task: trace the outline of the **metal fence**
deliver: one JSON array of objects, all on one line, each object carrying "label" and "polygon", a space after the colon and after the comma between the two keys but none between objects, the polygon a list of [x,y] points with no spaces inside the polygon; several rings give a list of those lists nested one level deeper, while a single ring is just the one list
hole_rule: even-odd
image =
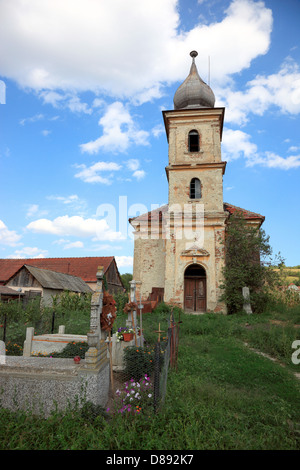
[{"label": "metal fence", "polygon": [[180,321],[175,322],[173,313],[171,313],[168,323],[168,331],[160,331],[160,324],[157,331],[157,340],[154,345],[145,343],[142,347],[134,345],[129,346],[124,349],[124,370],[114,371],[111,395],[111,402],[115,407],[118,412],[135,411],[143,413],[146,407],[148,413],[157,413],[163,406],[167,391],[168,376],[170,368],[177,370],[179,339],[179,329]]}]

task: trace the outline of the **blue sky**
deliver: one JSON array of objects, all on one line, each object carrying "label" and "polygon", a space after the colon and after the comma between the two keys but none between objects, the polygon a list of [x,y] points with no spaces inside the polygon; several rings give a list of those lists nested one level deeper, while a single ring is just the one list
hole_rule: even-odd
[{"label": "blue sky", "polygon": [[0,258],[115,256],[121,273],[132,272],[133,240],[127,221],[129,217],[167,202],[168,190],[165,168],[168,162],[168,145],[163,125],[162,110],[173,109],[173,95],[188,74],[191,62],[189,51],[198,50],[196,62],[200,76],[212,87],[216,97],[216,106],[226,106],[222,150],[223,160],[228,161],[224,181],[224,201],[265,215],[264,227],[275,253],[280,252],[290,266],[300,264],[299,232],[299,197],[300,151],[299,128],[300,98],[299,0],[270,0],[262,1],[240,0],[112,0],[108,2],[91,0],[0,0],[0,193],[1,197],[0,226]]}]

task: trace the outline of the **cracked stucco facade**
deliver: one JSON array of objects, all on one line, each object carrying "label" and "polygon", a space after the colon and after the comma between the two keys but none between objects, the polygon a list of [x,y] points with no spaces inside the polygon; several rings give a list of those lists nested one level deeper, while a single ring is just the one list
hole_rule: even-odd
[{"label": "cracked stucco facade", "polygon": [[[223,177],[226,165],[221,159],[221,140],[223,124],[224,108],[199,108],[195,109],[164,111],[163,114],[169,147],[168,160],[166,170],[169,186],[168,205],[164,207],[159,218],[159,212],[148,214],[148,217],[138,217],[131,222],[135,230],[134,260],[133,277],[139,284],[140,293],[143,300],[148,299],[153,287],[164,288],[164,301],[184,308],[185,269],[189,266],[195,264],[202,266],[206,274],[206,311],[226,311],[225,305],[219,301],[222,278],[222,269],[224,265],[224,254],[222,242],[225,234],[225,224],[228,214],[223,208]],[[199,133],[200,147],[198,152],[189,152],[188,138],[190,130],[195,130]],[[190,183],[193,177],[201,181],[201,199],[190,199]]]}]

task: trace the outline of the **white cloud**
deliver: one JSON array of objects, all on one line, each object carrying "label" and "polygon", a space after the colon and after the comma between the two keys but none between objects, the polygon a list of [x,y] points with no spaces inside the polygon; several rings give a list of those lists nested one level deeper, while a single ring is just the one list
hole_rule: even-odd
[{"label": "white cloud", "polygon": [[[103,162],[101,161],[93,164],[89,167],[84,164],[74,166],[81,171],[75,174],[75,177],[80,179],[85,182],[90,183],[100,183],[108,185],[112,184],[113,180],[112,181],[113,172],[118,171],[123,167],[117,163],[111,162]],[[107,176],[102,176],[102,172],[112,172]]]},{"label": "white cloud", "polygon": [[115,102],[108,106],[104,115],[99,121],[99,125],[103,127],[103,132],[101,136],[95,140],[80,145],[81,151],[93,154],[97,153],[101,149],[112,152],[126,152],[129,146],[133,144],[138,145],[148,145],[148,139],[149,133],[138,129],[131,116],[128,110],[121,102]]},{"label": "white cloud", "polygon": [[64,246],[64,249],[82,248],[84,247],[84,246],[83,242],[80,241],[77,241],[68,243]]},{"label": "white cloud", "polygon": [[140,169],[140,161],[137,159],[131,159],[127,161],[126,164],[129,170],[133,172],[132,175],[135,178],[139,181],[140,180],[144,178],[146,173],[145,172],[144,170]]},{"label": "white cloud", "polygon": [[222,156],[223,160],[229,161],[234,160],[241,157],[245,157],[247,159],[253,158],[253,157],[257,152],[257,146],[250,141],[251,137],[250,135],[244,132],[239,130],[235,130],[224,128],[223,136],[222,141]]},{"label": "white cloud", "polygon": [[246,164],[248,166],[260,165],[269,168],[276,168],[284,170],[288,170],[298,168],[300,167],[300,154],[296,156],[290,156],[286,158],[280,156],[272,152],[267,151],[263,154],[258,155],[253,158],[248,160]]},{"label": "white cloud", "polygon": [[134,170],[133,176],[138,180],[140,180],[144,178],[145,176],[145,171],[143,170],[136,170],[135,172]]},{"label": "white cloud", "polygon": [[78,195],[71,195],[66,197],[62,196],[58,196],[50,195],[52,196],[48,196],[47,199],[52,200],[56,200],[61,202],[65,204],[67,204],[78,203],[79,199]]},{"label": "white cloud", "polygon": [[263,115],[267,110],[273,106],[278,107],[282,113],[297,114],[300,112],[300,73],[299,66],[292,59],[287,58],[281,66],[279,72],[267,76],[259,75],[254,79],[246,84],[246,91],[234,91],[230,86],[216,91],[220,100],[218,104],[226,106],[226,121],[240,125],[248,122],[250,113],[257,115]]},{"label": "white cloud", "polygon": [[89,107],[87,103],[81,101],[75,92],[62,94],[55,91],[44,90],[38,93],[45,104],[50,104],[56,108],[69,108],[71,112],[80,113],[90,114],[94,111]]},{"label": "white cloud", "polygon": [[244,158],[246,162],[246,166],[251,167],[257,165],[269,168],[276,168],[284,170],[294,169],[300,167],[300,155],[289,156],[285,158],[269,151],[261,152],[258,151],[257,145],[251,142],[251,136],[243,131],[224,128],[222,147],[222,159],[228,161],[240,158]]},{"label": "white cloud", "polygon": [[39,113],[35,115],[27,118],[24,118],[20,120],[20,124],[23,126],[28,123],[31,123],[39,121],[44,119],[46,117],[43,114]]},{"label": "white cloud", "polygon": [[[200,76],[209,54],[211,58],[211,76],[215,82],[224,81],[229,75],[239,72],[250,65],[251,61],[269,49],[272,26],[272,13],[261,1],[243,0],[233,0],[227,9],[222,20],[208,25],[199,24],[187,32],[180,31],[179,0],[137,0],[102,2],[91,0],[32,0],[28,3],[21,0],[10,1],[0,0],[0,33],[1,75],[15,80],[22,86],[41,91],[51,91],[72,92],[74,96],[81,91],[91,90],[97,93],[107,93],[111,96],[143,102],[161,95],[161,84],[184,80],[190,61],[188,53],[197,48],[199,53]],[[51,98],[52,102],[60,103],[59,93]],[[84,113],[90,108],[83,108]]]},{"label": "white cloud", "polygon": [[85,219],[80,216],[70,216],[66,215],[58,217],[53,220],[43,218],[32,222],[26,226],[27,229],[36,233],[55,235],[66,237],[72,236],[77,237],[92,237],[92,240],[118,240],[123,238],[120,232],[116,232],[110,229],[105,219],[95,219],[91,218]]},{"label": "white cloud", "polygon": [[132,267],[133,265],[133,257],[131,256],[115,256],[116,261],[119,268],[122,267]]},{"label": "white cloud", "polygon": [[42,250],[36,247],[24,247],[23,249],[17,250],[12,254],[7,257],[10,259],[14,259],[33,258],[44,258],[48,255],[48,251],[46,250]]},{"label": "white cloud", "polygon": [[32,217],[36,215],[39,209],[39,208],[38,204],[31,204],[28,209],[27,212],[26,216],[28,217]]},{"label": "white cloud", "polygon": [[155,138],[156,136],[156,138],[160,137],[160,135],[165,133],[165,129],[163,125],[161,124],[160,124],[156,126],[151,130],[153,131],[151,131]]},{"label": "white cloud", "polygon": [[140,164],[139,160],[135,159],[131,159],[126,162],[128,168],[132,171],[136,171],[138,168],[139,170]]},{"label": "white cloud", "polygon": [[298,146],[290,146],[288,150],[288,152],[296,152],[300,151],[300,147]]},{"label": "white cloud", "polygon": [[15,230],[9,230],[2,220],[0,220],[0,244],[2,244],[10,246],[16,246],[21,238],[21,236],[17,234]]}]

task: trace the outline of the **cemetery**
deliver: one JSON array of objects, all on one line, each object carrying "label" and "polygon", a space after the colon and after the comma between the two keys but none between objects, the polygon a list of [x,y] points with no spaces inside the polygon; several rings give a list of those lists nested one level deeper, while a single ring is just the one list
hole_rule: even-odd
[{"label": "cemetery", "polygon": [[[85,335],[79,335],[65,334],[65,326],[61,325],[57,334],[34,335],[34,327],[27,327],[23,351],[23,356],[5,356],[5,343],[1,340],[0,385],[2,396],[1,405],[12,410],[22,408],[47,416],[55,409],[63,410],[77,402],[81,403],[90,402],[95,405],[106,406],[110,387],[110,382],[113,370],[120,370],[124,368],[123,359],[124,349],[131,345],[143,346],[143,336],[138,334],[136,311],[130,308],[124,329],[131,331],[129,340],[119,340],[117,332],[111,336],[110,332],[115,316],[112,296],[107,295],[111,302],[107,305],[103,304],[104,289],[103,284],[104,278],[103,267],[99,267],[97,273],[97,286],[92,296],[91,303],[90,331]],[[66,344],[87,342],[88,349],[83,360],[79,358],[67,359],[51,357],[51,353],[62,352]],[[131,301],[128,305],[135,309],[135,284],[133,280],[131,292]]]}]

